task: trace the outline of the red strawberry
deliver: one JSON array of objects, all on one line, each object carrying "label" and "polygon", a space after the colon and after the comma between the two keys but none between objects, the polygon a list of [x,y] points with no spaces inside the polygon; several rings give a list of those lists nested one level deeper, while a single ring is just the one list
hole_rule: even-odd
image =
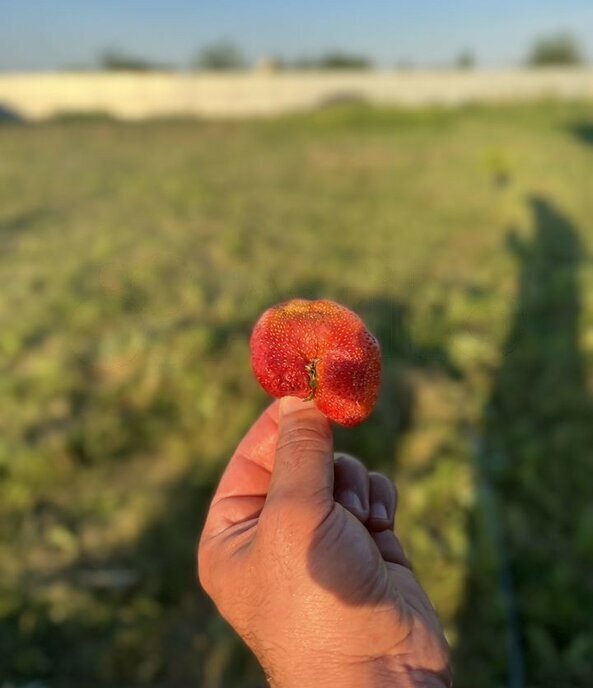
[{"label": "red strawberry", "polygon": [[354,426],[367,418],[376,402],[379,390],[381,367],[380,348],[378,342],[355,313],[332,301],[295,299],[275,306],[265,311],[256,324],[251,337],[251,358],[254,374],[266,392],[275,397],[291,395],[305,399],[314,399],[316,406],[330,419],[344,426]]}]

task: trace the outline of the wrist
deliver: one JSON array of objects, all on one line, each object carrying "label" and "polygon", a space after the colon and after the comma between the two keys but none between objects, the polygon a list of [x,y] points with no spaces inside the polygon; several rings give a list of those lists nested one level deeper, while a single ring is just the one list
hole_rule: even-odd
[{"label": "wrist", "polygon": [[448,688],[451,684],[444,676],[429,672],[392,667],[387,659],[380,658],[365,663],[337,666],[333,663],[321,664],[315,668],[309,666],[301,669],[294,665],[285,671],[270,671],[268,677],[270,688],[301,688],[305,686],[315,686],[315,688]]}]

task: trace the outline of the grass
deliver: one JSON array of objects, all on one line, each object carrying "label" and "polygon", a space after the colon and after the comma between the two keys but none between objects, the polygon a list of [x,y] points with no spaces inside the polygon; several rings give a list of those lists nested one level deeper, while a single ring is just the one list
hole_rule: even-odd
[{"label": "grass", "polygon": [[397,528],[447,628],[455,653],[457,686],[583,687],[593,685],[593,603],[593,404],[592,139],[593,111],[586,103],[404,112],[350,106],[264,121],[217,123],[179,120],[130,125],[97,118],[0,128],[0,684],[20,686],[37,679],[49,687],[254,688],[263,684],[258,667],[196,587],[193,550],[210,493],[236,441],[267,402],[248,369],[248,333],[259,312],[272,303],[295,295],[333,298],[359,311],[381,340],[386,365],[380,403],[370,422],[350,431],[338,431],[336,443],[396,479],[401,494]]}]

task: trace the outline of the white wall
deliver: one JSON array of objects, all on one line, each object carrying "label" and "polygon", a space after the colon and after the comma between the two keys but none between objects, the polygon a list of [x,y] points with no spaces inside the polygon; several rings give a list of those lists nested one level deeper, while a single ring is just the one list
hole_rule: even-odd
[{"label": "white wall", "polygon": [[459,104],[534,100],[546,98],[569,99],[593,99],[593,69],[546,69],[547,70],[402,72],[356,72],[209,74],[148,74],[80,73],[13,75],[0,75],[0,106],[28,119],[40,119],[62,113],[103,112],[127,119],[161,116],[194,115],[212,117],[262,116],[308,109],[336,99],[359,98],[372,103],[411,107],[429,105],[455,106]]}]

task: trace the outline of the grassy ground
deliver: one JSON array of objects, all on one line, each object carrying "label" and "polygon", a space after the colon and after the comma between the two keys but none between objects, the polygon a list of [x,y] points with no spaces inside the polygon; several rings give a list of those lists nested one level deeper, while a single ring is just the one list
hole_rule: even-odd
[{"label": "grassy ground", "polygon": [[380,406],[368,424],[337,434],[337,444],[396,478],[400,491],[399,531],[455,645],[457,686],[575,688],[593,685],[593,479],[593,269],[593,110],[582,104],[406,113],[349,107],[263,122],[223,123],[167,122],[127,125],[98,120],[0,127],[0,685],[21,686],[36,678],[51,687],[254,688],[263,684],[258,668],[196,588],[193,549],[211,489],[237,439],[267,402],[250,375],[247,340],[251,325],[265,306],[291,296],[335,298],[360,312],[383,343],[385,372]]}]

